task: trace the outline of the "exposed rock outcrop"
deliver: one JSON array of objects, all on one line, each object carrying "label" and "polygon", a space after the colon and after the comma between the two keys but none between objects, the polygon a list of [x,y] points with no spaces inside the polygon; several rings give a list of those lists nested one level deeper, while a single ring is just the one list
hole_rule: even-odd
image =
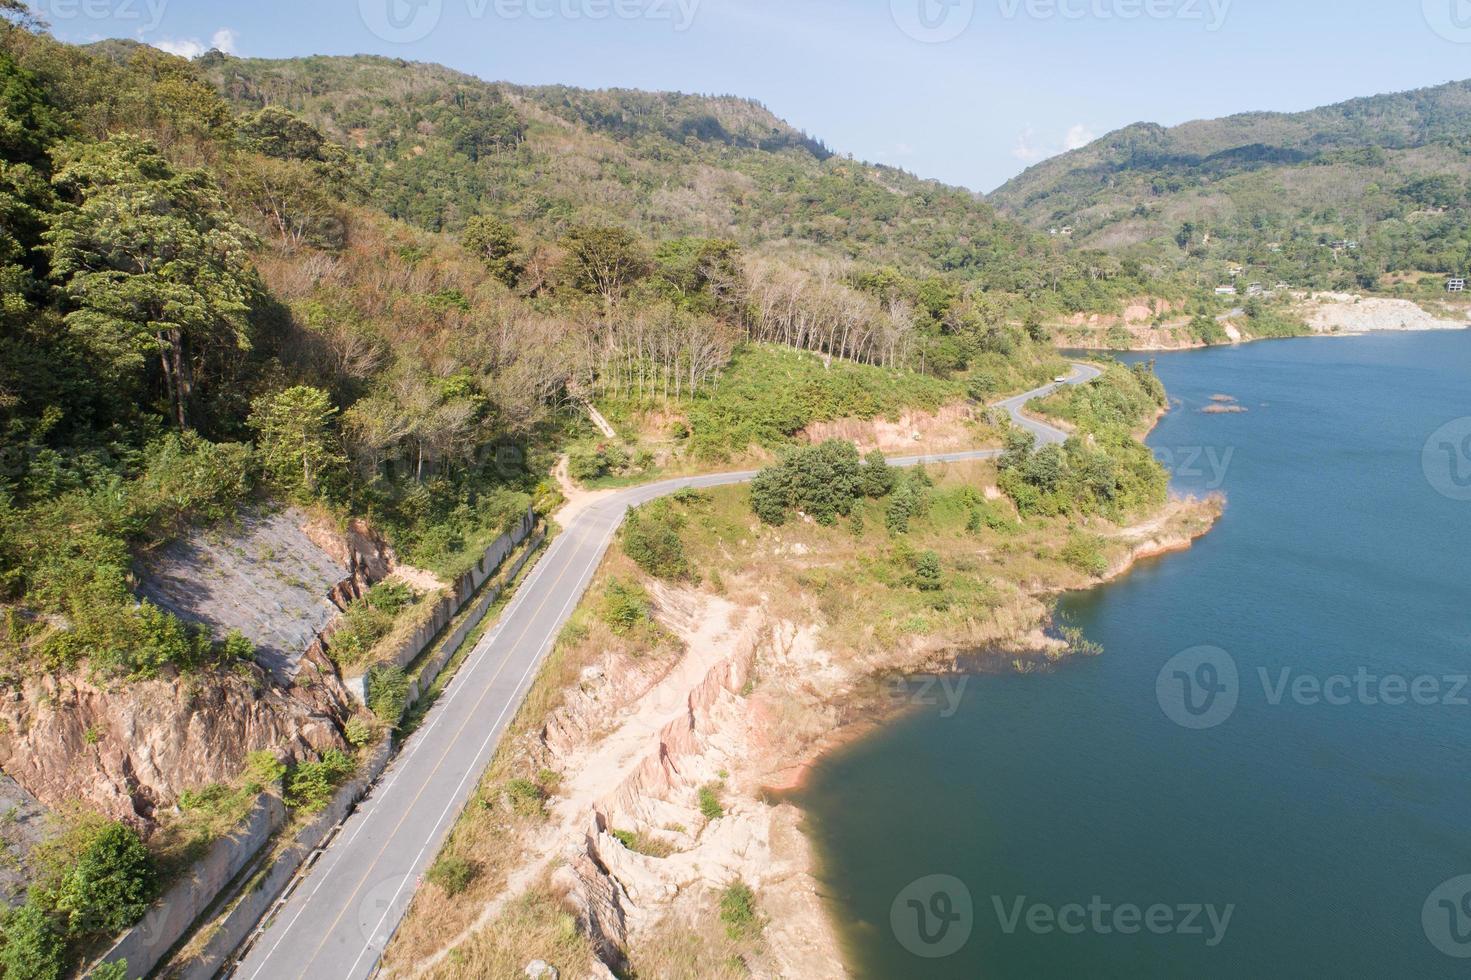
[{"label": "exposed rock outcrop", "polygon": [[112,817],[149,829],[157,808],[174,804],[182,791],[236,778],[250,752],[266,749],[291,759],[312,757],[326,749],[345,747],[341,728],[351,711],[349,696],[330,665],[317,653],[306,655],[296,682],[287,688],[270,684],[262,674],[215,671],[103,686],[80,674],[39,674],[0,694],[0,768],[49,807],[80,799]]}]

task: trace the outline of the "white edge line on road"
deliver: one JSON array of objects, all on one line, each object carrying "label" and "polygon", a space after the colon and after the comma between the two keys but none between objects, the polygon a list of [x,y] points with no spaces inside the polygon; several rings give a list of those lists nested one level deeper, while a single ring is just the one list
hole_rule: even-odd
[{"label": "white edge line on road", "polygon": [[[369,934],[375,934],[392,912],[404,888],[413,876],[413,870],[439,836],[442,825],[452,811],[463,809],[464,802],[457,802],[467,781],[473,776],[479,779],[490,760],[480,761],[484,754],[499,737],[508,712],[514,707],[519,708],[524,697],[523,688],[528,678],[540,665],[544,656],[555,640],[558,632],[552,631],[542,642],[513,689],[513,696],[503,707],[477,751],[471,766],[464,773],[425,842],[410,863],[410,871],[387,904],[387,908]],[[601,563],[601,558],[622,521],[614,522],[597,546],[594,553],[595,559],[578,579],[571,595],[554,618],[558,625],[563,622],[575,604],[580,601],[586,586]],[[348,977],[353,976],[361,959],[372,947],[371,938],[349,968]],[[384,944],[385,949],[402,920],[402,914]]]}]

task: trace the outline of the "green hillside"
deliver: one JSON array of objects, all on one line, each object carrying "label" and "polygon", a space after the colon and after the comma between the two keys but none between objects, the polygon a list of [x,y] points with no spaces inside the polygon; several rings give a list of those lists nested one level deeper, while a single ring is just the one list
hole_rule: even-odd
[{"label": "green hillside", "polygon": [[1260,277],[1306,285],[1365,288],[1390,283],[1385,274],[1465,272],[1471,261],[1471,224],[1467,217],[1471,154],[1471,81],[1367,98],[1296,114],[1254,113],[1169,127],[1138,123],[1032,168],[994,192],[990,201],[1038,230],[1072,228],[1071,239],[1080,246],[1135,252],[1220,273],[1230,265],[1250,265]]}]

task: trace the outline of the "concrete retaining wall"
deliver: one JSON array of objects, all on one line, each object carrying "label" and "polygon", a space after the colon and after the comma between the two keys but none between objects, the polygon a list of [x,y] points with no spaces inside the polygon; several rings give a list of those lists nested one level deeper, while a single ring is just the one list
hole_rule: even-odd
[{"label": "concrete retaining wall", "polygon": [[205,856],[191,868],[187,878],[176,883],[150,907],[141,920],[121,936],[100,961],[108,963],[126,961],[128,978],[146,977],[225,887],[265,845],[275,831],[286,821],[286,808],[278,797],[267,794],[261,796],[240,826],[231,834],[216,841]]},{"label": "concrete retaining wall", "polygon": [[[404,669],[420,656],[513,550],[530,535],[537,523],[536,514],[529,508],[514,528],[494,541],[470,570],[457,577],[443,596],[439,599],[413,632],[404,637],[398,648],[379,660],[378,665],[395,665]],[[346,686],[361,702],[366,703],[366,674],[360,677],[344,679]]]},{"label": "concrete retaining wall", "polygon": [[405,706],[406,711],[432,686],[439,674],[458,650],[468,635],[482,620],[491,606],[501,595],[507,583],[514,579],[540,546],[545,537],[544,531],[537,534],[525,551],[507,570],[503,583],[486,590],[462,622],[446,640],[434,656],[422,666],[416,677],[411,681]]},{"label": "concrete retaining wall", "polygon": [[202,949],[189,959],[170,965],[167,976],[184,980],[209,980],[217,974],[233,952],[245,942],[286,889],[302,864],[346,818],[352,807],[382,773],[393,753],[391,739],[385,737],[374,749],[353,779],[338,789],[327,807],[295,835],[290,845],[279,852],[270,865],[246,881],[236,882],[235,888],[245,894],[228,896],[228,900],[239,899],[219,920],[209,926],[211,931]]},{"label": "concrete retaining wall", "polygon": [[[129,977],[144,975],[216,899],[235,903],[215,921],[204,927],[209,930],[204,946],[187,960],[170,964],[162,975],[183,980],[208,980],[216,975],[232,955],[244,945],[292,882],[299,869],[317,848],[323,846],[346,818],[351,809],[383,772],[394,752],[393,740],[385,738],[372,752],[355,778],[335,792],[332,802],[283,849],[277,850],[269,865],[244,875],[239,873],[252,860],[261,861],[270,850],[263,845],[284,819],[284,806],[270,796],[282,815],[236,863],[231,874],[223,876],[200,902],[193,903],[193,912],[180,930],[160,946],[145,970],[135,973],[130,959]],[[430,686],[505,589],[504,583],[489,588],[477,598],[473,607],[411,683],[406,708],[413,705]],[[523,523],[490,548],[480,564],[456,583],[475,581],[475,589],[481,586],[511,551],[536,528],[535,516],[529,512]],[[505,573],[504,582],[512,581],[536,553],[546,535],[542,529]],[[228,883],[234,891],[221,897],[220,892]]]}]

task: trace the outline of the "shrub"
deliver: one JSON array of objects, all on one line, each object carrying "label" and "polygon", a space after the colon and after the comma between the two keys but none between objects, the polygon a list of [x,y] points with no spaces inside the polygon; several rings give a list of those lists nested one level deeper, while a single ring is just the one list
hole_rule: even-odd
[{"label": "shrub", "polygon": [[479,873],[478,865],[464,858],[448,855],[440,855],[427,871],[427,878],[449,896],[455,896],[464,891]]},{"label": "shrub", "polygon": [[894,534],[905,534],[909,532],[911,519],[924,516],[929,511],[931,480],[922,468],[916,468],[904,477],[890,499],[885,518],[889,531]]},{"label": "shrub", "polygon": [[129,980],[129,973],[127,959],[122,959],[96,965],[88,972],[86,980]]},{"label": "shrub", "polygon": [[230,630],[220,645],[217,659],[223,664],[245,663],[254,662],[256,648],[252,641],[238,630]]},{"label": "shrub", "polygon": [[26,903],[6,917],[0,927],[0,973],[9,980],[60,980],[64,972],[65,944],[50,915],[38,902],[34,891]]},{"label": "shrub", "polygon": [[611,579],[605,588],[602,609],[603,618],[615,633],[625,635],[650,620],[651,605],[648,594],[644,589],[636,585],[626,585],[617,579]]},{"label": "shrub", "polygon": [[543,786],[529,779],[518,778],[507,781],[502,792],[514,812],[523,816],[544,816],[547,793]]},{"label": "shrub", "polygon": [[917,589],[929,592],[938,591],[943,587],[942,570],[939,556],[935,551],[927,550],[917,556],[912,581]]},{"label": "shrub", "polygon": [[344,732],[348,742],[355,747],[360,748],[370,743],[373,739],[374,733],[372,725],[360,716],[354,716],[347,721]]},{"label": "shrub", "polygon": [[724,817],[725,811],[719,797],[719,784],[707,784],[698,790],[698,802],[699,810],[706,819],[712,821]]},{"label": "shrub", "polygon": [[985,403],[999,391],[1000,384],[997,378],[988,372],[977,372],[968,379],[966,385],[967,395],[975,401]]},{"label": "shrub", "polygon": [[285,774],[287,767],[270,750],[260,750],[249,754],[246,759],[245,771],[248,783],[264,788],[277,784]]},{"label": "shrub", "polygon": [[330,749],[323,753],[319,761],[299,763],[286,773],[284,799],[288,806],[310,812],[321,811],[330,801],[334,790],[356,770],[356,764],[352,758],[340,750]]},{"label": "shrub", "polygon": [[680,534],[684,526],[684,517],[676,512],[668,500],[657,500],[630,510],[622,530],[622,544],[624,552],[644,571],[658,578],[669,580],[687,579],[691,577],[691,570]]},{"label": "shrub", "polygon": [[780,462],[761,471],[751,485],[751,508],[763,522],[776,526],[784,524],[790,511],[798,510],[823,525],[832,525],[838,516],[849,516],[860,497],[881,497],[893,490],[895,475],[880,453],[873,453],[863,461],[851,441],[830,440],[819,445],[792,449]]},{"label": "shrub", "polygon": [[395,727],[400,721],[408,698],[409,680],[403,669],[393,664],[374,666],[367,675],[367,702],[369,707],[378,718]]},{"label": "shrub", "polygon": [[651,837],[637,832],[617,829],[613,829],[608,832],[625,847],[632,852],[658,858],[668,857],[674,850],[673,846],[663,839]]},{"label": "shrub", "polygon": [[723,890],[719,902],[719,915],[729,938],[736,940],[751,938],[759,934],[762,926],[756,907],[754,891],[742,880],[738,879]]},{"label": "shrub", "polygon": [[1108,561],[1103,552],[1103,541],[1096,536],[1083,534],[1073,534],[1061,550],[1060,558],[1068,565],[1088,574],[1096,576],[1105,574],[1108,569]]},{"label": "shrub", "polygon": [[56,910],[67,917],[67,932],[74,936],[98,933],[110,934],[119,932],[140,918],[155,894],[158,879],[150,855],[136,831],[122,823],[108,822],[83,836],[90,837],[74,855],[73,861],[63,876],[55,895]]}]

